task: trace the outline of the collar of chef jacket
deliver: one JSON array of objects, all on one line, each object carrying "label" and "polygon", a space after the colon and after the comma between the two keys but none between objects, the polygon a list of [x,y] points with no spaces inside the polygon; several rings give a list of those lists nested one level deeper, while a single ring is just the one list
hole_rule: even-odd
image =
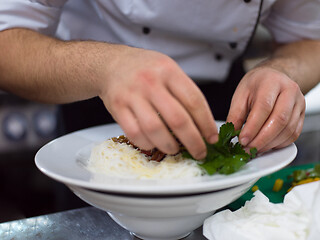
[{"label": "collar of chef jacket", "polygon": [[280,42],[289,42],[307,38],[320,39],[319,10],[320,1],[308,0],[174,0],[60,0],[1,0],[0,9],[0,30],[16,27],[22,27],[31,29],[66,40],[89,39],[124,44],[163,52],[173,58],[187,74],[194,78],[201,79],[214,79],[222,82],[227,75],[232,61],[241,55],[246,48],[254,31],[261,11],[261,19],[271,32],[274,38]]}]

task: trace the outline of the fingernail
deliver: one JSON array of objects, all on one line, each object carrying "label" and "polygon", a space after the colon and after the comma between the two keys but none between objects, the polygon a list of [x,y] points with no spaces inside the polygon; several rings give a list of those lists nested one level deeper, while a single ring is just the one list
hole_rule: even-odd
[{"label": "fingernail", "polygon": [[166,145],[168,151],[166,151],[170,154],[176,154],[179,150],[179,148],[177,144],[172,144],[168,143],[167,146]]},{"label": "fingernail", "polygon": [[212,135],[210,138],[209,136],[208,142],[212,144],[217,142],[218,140],[218,134],[216,134]]},{"label": "fingernail", "polygon": [[245,137],[241,138],[240,141],[241,145],[246,146],[249,142],[249,138]]},{"label": "fingernail", "polygon": [[250,154],[250,148],[246,148],[248,147],[244,148],[245,152],[249,154]]},{"label": "fingernail", "polygon": [[202,152],[196,155],[195,157],[197,160],[201,160],[205,158],[207,154],[207,152],[205,151],[203,152]]}]

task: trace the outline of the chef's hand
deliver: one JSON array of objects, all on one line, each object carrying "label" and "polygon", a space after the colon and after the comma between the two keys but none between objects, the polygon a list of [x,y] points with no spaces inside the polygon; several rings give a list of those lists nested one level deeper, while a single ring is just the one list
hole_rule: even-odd
[{"label": "chef's hand", "polygon": [[246,74],[240,82],[234,94],[227,119],[235,124],[235,128],[240,129],[245,122],[245,124],[240,134],[239,139],[240,143],[248,148],[252,147],[256,147],[260,153],[276,148],[281,148],[287,146],[296,140],[302,131],[305,113],[305,99],[297,83],[293,81],[285,74],[277,70],[270,67],[266,67],[262,66],[252,70]]},{"label": "chef's hand", "polygon": [[167,56],[157,52],[128,47],[126,51],[123,51],[117,56],[119,60],[115,62],[113,67],[107,78],[101,86],[101,92],[100,97],[109,111],[122,128],[127,136],[134,144],[143,149],[148,150],[155,147],[164,152],[170,154],[174,154],[178,152],[179,148],[177,142],[168,129],[171,129],[174,134],[180,141],[196,159],[203,159],[206,155],[206,148],[203,137],[209,142],[213,143],[218,139],[216,126],[209,107],[202,93],[195,84],[179,67],[172,59]]}]

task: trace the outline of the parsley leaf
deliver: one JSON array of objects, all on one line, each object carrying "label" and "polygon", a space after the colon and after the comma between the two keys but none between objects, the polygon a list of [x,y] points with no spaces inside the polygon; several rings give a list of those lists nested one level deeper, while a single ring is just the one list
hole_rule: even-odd
[{"label": "parsley leaf", "polygon": [[[234,137],[239,136],[240,130],[235,131],[233,123],[227,122],[220,127],[219,136],[218,142],[214,144],[210,144],[206,142],[207,150],[207,155],[203,162],[198,164],[210,175],[217,173],[224,174],[230,174],[235,172],[239,170],[243,166],[251,159],[256,157],[257,149],[255,148],[250,149],[250,154],[246,153],[242,146],[239,142],[235,143],[231,141]],[[190,153],[183,151],[183,157],[193,159]]]}]

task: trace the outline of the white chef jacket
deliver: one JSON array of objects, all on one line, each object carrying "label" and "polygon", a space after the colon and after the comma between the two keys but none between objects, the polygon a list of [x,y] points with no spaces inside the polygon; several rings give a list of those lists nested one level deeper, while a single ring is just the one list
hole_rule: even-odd
[{"label": "white chef jacket", "polygon": [[95,40],[121,44],[159,51],[172,57],[190,77],[198,79],[214,79],[218,81],[223,81],[227,75],[233,61],[243,53],[256,27],[258,20],[267,27],[276,41],[283,43],[306,39],[320,39],[320,0],[165,0],[0,0],[0,31],[17,27],[32,29],[44,34],[54,36],[64,40]]}]

